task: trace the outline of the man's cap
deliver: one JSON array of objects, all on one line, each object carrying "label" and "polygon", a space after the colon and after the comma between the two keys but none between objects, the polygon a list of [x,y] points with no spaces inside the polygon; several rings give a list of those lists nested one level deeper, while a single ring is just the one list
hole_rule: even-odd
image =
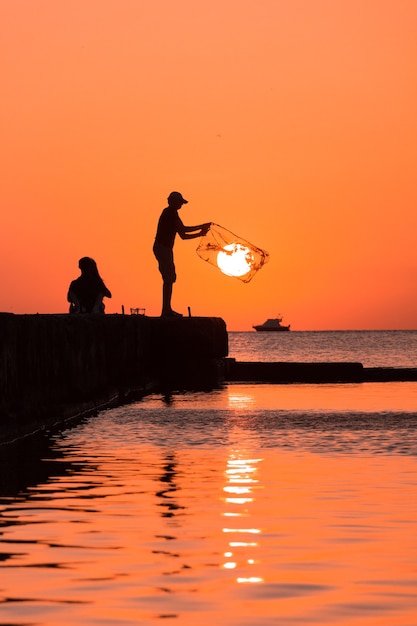
[{"label": "man's cap", "polygon": [[189,202],[187,200],[183,198],[182,194],[176,191],[172,191],[168,197],[168,203],[171,203],[172,201],[176,202],[180,202],[183,204],[185,204]]}]

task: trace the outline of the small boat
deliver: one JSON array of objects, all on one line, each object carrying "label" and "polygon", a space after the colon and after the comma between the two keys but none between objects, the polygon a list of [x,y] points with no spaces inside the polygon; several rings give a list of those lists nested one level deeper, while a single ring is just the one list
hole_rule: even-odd
[{"label": "small boat", "polygon": [[252,326],[258,332],[275,332],[290,331],[290,325],[281,325],[282,319],[283,318],[280,317],[276,318],[270,318],[266,320],[263,324]]}]

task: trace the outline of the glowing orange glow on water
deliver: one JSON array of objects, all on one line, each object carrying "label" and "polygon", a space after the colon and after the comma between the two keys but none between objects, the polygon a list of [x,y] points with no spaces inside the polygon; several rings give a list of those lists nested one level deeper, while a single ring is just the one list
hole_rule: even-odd
[{"label": "glowing orange glow on water", "polygon": [[[188,626],[212,624],[214,619],[224,626],[254,625],[278,618],[284,623],[384,626],[414,623],[416,590],[417,474],[415,429],[403,418],[402,407],[395,416],[396,430],[383,427],[388,415],[380,416],[377,433],[371,420],[366,428],[344,430],[340,425],[350,417],[334,423],[331,411],[318,423],[311,417],[297,426],[294,414],[288,414],[285,423],[272,425],[272,412],[261,422],[251,400],[257,395],[262,412],[272,407],[272,393],[279,389],[244,386],[196,398],[192,404],[187,393],[168,408],[157,398],[104,412],[55,438],[55,454],[48,453],[35,482],[31,471],[27,489],[0,494],[2,526],[0,567],[3,621],[12,624],[31,620],[47,626],[80,626],[112,620],[130,624],[155,624],[170,618]],[[296,385],[290,394],[308,396],[308,390]],[[206,413],[210,402],[224,410]]]},{"label": "glowing orange glow on water", "polygon": [[[248,505],[255,500],[256,490],[260,488],[259,481],[257,477],[258,465],[262,462],[262,458],[251,458],[241,453],[232,452],[229,458],[226,473],[227,483],[223,489],[226,495],[225,502],[228,508],[223,515],[227,518],[233,518],[228,522],[234,521],[233,527],[227,526],[223,527],[223,532],[232,537],[228,544],[229,549],[225,554],[228,560],[224,562],[223,568],[236,570],[236,582],[241,583],[259,583],[263,581],[262,576],[253,574],[253,566],[258,562],[253,549],[260,544],[253,541],[253,535],[261,535],[261,529],[246,527],[246,521],[250,517]],[[232,498],[227,494],[234,494],[238,495],[251,493],[252,497],[238,498]],[[239,535],[239,541],[232,541],[235,533]],[[241,535],[247,536],[246,542]]]}]

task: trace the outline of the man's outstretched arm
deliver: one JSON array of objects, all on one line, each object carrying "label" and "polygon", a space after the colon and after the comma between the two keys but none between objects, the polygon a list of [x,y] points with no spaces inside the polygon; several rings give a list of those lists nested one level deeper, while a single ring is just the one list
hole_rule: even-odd
[{"label": "man's outstretched arm", "polygon": [[181,223],[181,225],[178,229],[178,233],[182,239],[190,239],[199,237],[205,235],[209,229],[211,223],[204,223],[199,225],[193,226],[186,226]]}]

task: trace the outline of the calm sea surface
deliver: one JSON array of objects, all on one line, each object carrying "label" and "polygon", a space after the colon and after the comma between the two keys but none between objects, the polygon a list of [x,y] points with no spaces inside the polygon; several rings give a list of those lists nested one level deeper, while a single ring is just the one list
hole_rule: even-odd
[{"label": "calm sea surface", "polygon": [[[155,394],[126,406],[104,411],[61,432],[40,434],[35,440],[0,448],[0,625],[24,626],[149,625],[159,624],[243,626],[312,625],[417,626],[417,383],[366,383],[321,385],[228,385],[208,393],[176,394],[167,399]],[[277,336],[240,333],[229,333],[230,355],[240,360],[360,361],[366,366],[417,367],[417,333],[290,333]]]},{"label": "calm sea surface", "polygon": [[271,361],[317,362],[322,361],[360,362],[365,367],[417,367],[417,331],[299,331],[275,333],[239,332],[229,332],[229,355],[239,361]]}]

